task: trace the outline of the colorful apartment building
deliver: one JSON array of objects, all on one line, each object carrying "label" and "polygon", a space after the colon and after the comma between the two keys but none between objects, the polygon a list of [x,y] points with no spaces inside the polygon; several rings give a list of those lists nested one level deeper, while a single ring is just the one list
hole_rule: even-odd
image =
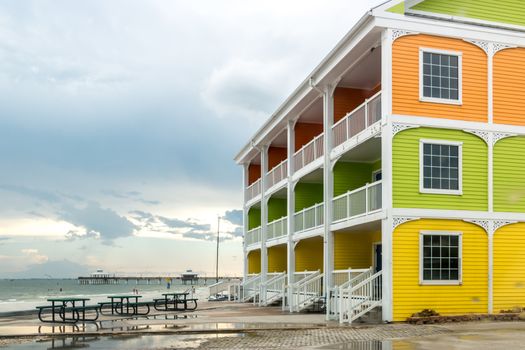
[{"label": "colorful apartment building", "polygon": [[234,159],[244,168],[244,237],[245,277],[239,299],[255,301],[263,305],[281,301],[285,309],[296,312],[324,301],[328,318],[351,322],[374,310],[380,310],[383,321],[403,321],[414,313],[430,307],[442,315],[496,313],[525,304],[525,4],[518,0],[437,0],[407,1],[391,0],[369,11],[362,18],[251,138]]}]

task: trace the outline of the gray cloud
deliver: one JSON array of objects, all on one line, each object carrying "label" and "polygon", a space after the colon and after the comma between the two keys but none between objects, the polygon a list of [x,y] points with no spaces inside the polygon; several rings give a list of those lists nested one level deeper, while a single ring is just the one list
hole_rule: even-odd
[{"label": "gray cloud", "polygon": [[142,198],[142,193],[135,191],[121,192],[114,190],[102,190],[101,192],[106,195],[116,198],[120,199],[136,201],[144,204],[151,205],[159,205],[161,201],[151,200],[150,200]]},{"label": "gray cloud", "polygon": [[89,202],[86,207],[80,208],[69,206],[65,206],[58,214],[61,219],[71,223],[76,226],[84,227],[88,233],[94,232],[98,233],[103,241],[110,241],[117,238],[132,236],[137,227],[125,217],[121,216],[111,209],[103,208],[97,202]]},{"label": "gray cloud", "polygon": [[56,194],[49,192],[16,185],[9,185],[5,184],[0,186],[0,190],[7,191],[26,196],[38,199],[47,202],[53,203],[57,203],[61,201],[60,197]]},{"label": "gray cloud", "polygon": [[223,217],[226,220],[235,225],[237,225],[241,226],[243,223],[243,211],[241,210],[236,209],[234,210],[226,211]]}]

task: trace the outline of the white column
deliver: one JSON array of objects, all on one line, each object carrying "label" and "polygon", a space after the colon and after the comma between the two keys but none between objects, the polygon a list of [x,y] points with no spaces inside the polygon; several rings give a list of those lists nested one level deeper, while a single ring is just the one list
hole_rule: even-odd
[{"label": "white column", "polygon": [[266,175],[268,171],[268,146],[262,146],[261,149],[261,216],[261,282],[265,282],[267,278],[268,263],[267,254],[266,242],[267,234],[267,217],[268,219],[267,210],[266,185]]},{"label": "white column", "polygon": [[488,223],[489,227],[488,232],[488,270],[489,268],[488,275],[488,312],[489,314],[493,313],[493,262],[494,232],[494,221],[489,219]]},{"label": "white column", "polygon": [[324,156],[323,179],[324,214],[324,262],[323,266],[324,274],[324,295],[328,298],[328,292],[332,285],[332,272],[334,268],[334,257],[333,234],[330,228],[332,220],[333,179],[333,174],[331,165],[330,154],[332,147],[332,128],[334,117],[334,106],[333,95],[335,87],[330,85],[324,89],[323,96],[323,115],[324,137]]},{"label": "white column", "polygon": [[249,208],[246,205],[246,189],[248,185],[248,170],[249,164],[243,164],[243,186],[242,190],[243,196],[243,254],[244,258],[243,275],[243,281],[246,281],[248,273],[248,261],[247,250],[246,235],[248,231],[248,212]]},{"label": "white column", "polygon": [[[287,155],[288,163],[287,161],[288,173],[287,196],[287,216],[288,214],[287,225],[288,238],[287,243],[287,262],[288,284],[293,283],[295,268],[295,256],[293,236],[295,224],[294,225],[295,202],[294,187],[293,189],[292,175],[294,171],[294,164],[293,157],[295,149],[295,135],[294,131],[295,121],[289,121],[287,127]],[[291,290],[288,288],[288,300],[291,300]]]},{"label": "white column", "polygon": [[393,311],[392,288],[393,284],[392,269],[392,251],[393,229],[392,207],[393,203],[392,196],[392,144],[393,140],[392,135],[392,124],[389,119],[392,112],[392,73],[391,69],[392,59],[392,29],[383,30],[382,41],[382,136],[381,142],[382,146],[381,156],[382,166],[382,204],[383,210],[386,214],[386,218],[382,222],[382,271],[383,275],[382,288],[382,315],[383,321],[392,321],[393,317]]}]

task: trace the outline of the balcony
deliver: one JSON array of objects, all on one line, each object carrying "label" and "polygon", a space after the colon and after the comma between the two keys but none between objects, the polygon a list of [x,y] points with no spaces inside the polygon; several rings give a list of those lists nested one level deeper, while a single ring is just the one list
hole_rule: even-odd
[{"label": "balcony", "polygon": [[294,219],[295,233],[301,232],[320,227],[324,224],[324,203],[318,203],[311,207],[302,210],[294,214]]},{"label": "balcony", "polygon": [[280,182],[281,181],[287,178],[288,174],[288,166],[287,168],[288,163],[287,160],[284,160],[267,173],[266,179],[267,181],[267,188],[265,189],[269,189]]},{"label": "balcony", "polygon": [[360,188],[353,190],[334,198],[333,201],[333,223],[337,223],[341,221],[347,220],[362,216],[371,214],[380,211],[382,207],[382,181],[378,181],[371,184],[368,184]]},{"label": "balcony", "polygon": [[297,171],[301,169],[307,165],[313,162],[324,155],[324,134],[320,134],[306,144],[298,151],[294,155],[294,170]]},{"label": "balcony", "polygon": [[270,222],[267,227],[267,240],[276,239],[286,236],[288,232],[287,227],[287,221],[288,223],[287,217],[284,217],[277,220]]},{"label": "balcony", "polygon": [[261,179],[259,179],[246,188],[246,202],[248,202],[256,197],[261,194]]},{"label": "balcony", "polygon": [[245,236],[246,247],[247,246],[248,246],[262,242],[261,241],[261,227],[258,227],[248,231]]},{"label": "balcony", "polygon": [[337,147],[366,129],[370,126],[381,120],[381,91],[367,100],[336,123],[332,126],[333,140],[333,147]]}]

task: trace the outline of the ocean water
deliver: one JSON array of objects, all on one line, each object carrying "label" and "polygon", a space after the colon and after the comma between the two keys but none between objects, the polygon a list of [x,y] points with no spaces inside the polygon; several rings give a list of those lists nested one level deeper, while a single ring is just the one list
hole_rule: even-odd
[{"label": "ocean water", "polygon": [[[107,296],[113,294],[132,294],[133,289],[138,289],[139,294],[143,296],[142,300],[146,301],[161,297],[161,293],[172,292],[180,292],[189,290],[191,286],[182,284],[176,279],[172,284],[169,290],[166,283],[158,284],[137,284],[130,280],[129,284],[109,285],[80,285],[76,279],[0,279],[0,313],[19,311],[34,310],[36,306],[48,304],[47,298],[63,296],[78,297],[86,297],[91,299],[87,304],[95,304],[99,302],[108,301]],[[208,287],[200,283],[195,288],[195,297],[201,300],[209,298]]]}]

